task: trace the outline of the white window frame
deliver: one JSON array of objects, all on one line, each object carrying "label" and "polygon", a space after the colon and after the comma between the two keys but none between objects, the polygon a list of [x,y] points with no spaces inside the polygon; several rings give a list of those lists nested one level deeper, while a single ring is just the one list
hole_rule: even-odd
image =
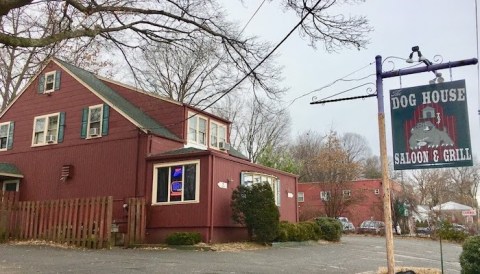
[{"label": "white window frame", "polygon": [[0,123],[0,128],[6,126],[6,135],[4,136],[0,136],[0,138],[5,138],[5,146],[3,149],[0,142],[0,151],[6,151],[8,147],[9,137],[10,128],[11,122],[7,122],[3,123]]},{"label": "white window frame", "polygon": [[[206,117],[193,112],[189,112],[188,114],[187,133],[187,143],[197,145],[203,148],[206,148],[208,143],[209,130],[208,123],[208,118]],[[206,121],[205,122],[205,126],[204,139],[203,143],[199,141],[200,137],[200,120]],[[191,127],[191,123],[194,119],[195,121],[194,138],[192,139],[192,135],[190,131]]]},{"label": "white window frame", "polygon": [[[89,106],[88,113],[87,128],[86,139],[97,138],[102,136],[103,120],[103,109],[104,105],[102,104],[98,104],[100,105]],[[99,107],[100,111],[100,118],[98,122],[96,120],[95,123],[99,123],[98,133],[95,135],[91,134],[91,129],[95,127],[92,127],[91,115],[91,111],[94,109],[98,109]]]},{"label": "white window frame", "polygon": [[[152,205],[165,205],[180,204],[184,204],[199,203],[200,199],[200,160],[192,160],[194,161],[171,162],[167,163],[155,164],[153,167],[153,177],[152,198]],[[180,201],[170,201],[171,197],[170,192],[171,194],[171,177],[169,171],[168,181],[167,186],[168,184],[168,198],[166,202],[157,202],[158,176],[158,169],[166,167],[181,166],[189,165],[193,164],[197,165],[196,166],[195,173],[195,200],[184,200],[184,189],[182,185],[182,190],[181,194],[182,200]],[[183,176],[182,181],[184,182]],[[184,176],[184,174],[181,175]]]},{"label": "white window frame", "polygon": [[323,201],[329,201],[331,196],[331,192],[329,191],[321,191],[320,194],[320,199]]},{"label": "white window frame", "polygon": [[18,192],[19,190],[19,180],[5,180],[7,181],[3,181],[2,187],[2,191],[5,192],[6,190],[6,185],[9,184],[16,184],[16,188],[15,192]]},{"label": "white window frame", "polygon": [[[56,72],[57,71],[51,71],[46,73],[45,72],[44,85],[44,93],[50,93],[55,91]],[[51,82],[49,81],[48,80],[49,76],[53,76]],[[49,89],[46,87],[50,84],[51,84],[51,88]]]},{"label": "white window frame", "polygon": [[374,192],[375,195],[379,195],[380,193],[380,189],[375,189]]},{"label": "white window frame", "polygon": [[[241,184],[244,185],[251,186],[251,185],[264,182],[269,184],[272,189],[274,195],[275,205],[279,207],[281,204],[281,196],[280,187],[281,187],[279,178],[275,176],[267,174],[260,173],[254,172],[242,172],[242,180]],[[247,178],[251,178],[252,179],[247,181]]]},{"label": "white window frame", "polygon": [[300,202],[304,202],[305,200],[304,196],[304,192],[298,192],[297,195],[297,201]]},{"label": "white window frame", "polygon": [[351,190],[342,190],[342,196],[345,198],[350,198],[351,196]]},{"label": "white window frame", "polygon": [[[211,148],[218,149],[219,151],[220,147],[220,142],[227,143],[227,128],[225,124],[219,123],[214,121],[210,121],[210,132],[209,137],[210,135],[210,141],[209,143]],[[224,135],[222,137],[220,133],[220,132],[222,127]]]},{"label": "white window frame", "polygon": [[[32,142],[32,146],[42,146],[52,144],[57,144],[58,142],[58,138],[60,123],[60,114],[59,112],[57,113],[49,114],[40,116],[36,116],[34,119],[33,127]],[[48,127],[49,123],[49,119],[53,117],[57,117],[57,122],[55,132],[56,132],[55,137],[55,141],[50,143],[47,143],[47,137],[49,129]],[[36,128],[37,120],[41,120],[39,119],[45,119],[45,122],[44,127],[42,132],[44,136],[43,136],[42,140],[36,143],[35,142]]]}]

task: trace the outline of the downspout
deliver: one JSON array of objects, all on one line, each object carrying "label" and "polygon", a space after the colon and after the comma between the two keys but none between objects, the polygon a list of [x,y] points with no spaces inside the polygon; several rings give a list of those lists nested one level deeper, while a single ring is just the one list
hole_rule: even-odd
[{"label": "downspout", "polygon": [[210,155],[209,168],[210,176],[209,181],[209,185],[210,191],[209,189],[210,195],[210,210],[209,214],[210,220],[209,230],[208,237],[208,243],[211,243],[213,236],[213,225],[214,225],[213,221],[214,207],[214,172],[213,168],[214,166],[215,156],[214,155]]},{"label": "downspout", "polygon": [[296,216],[296,221],[298,224],[299,220],[299,211],[298,194],[298,178],[299,177],[295,176],[295,200]]}]

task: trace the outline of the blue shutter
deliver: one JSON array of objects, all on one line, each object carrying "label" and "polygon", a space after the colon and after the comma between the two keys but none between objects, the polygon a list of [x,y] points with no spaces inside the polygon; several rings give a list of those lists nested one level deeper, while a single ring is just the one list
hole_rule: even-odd
[{"label": "blue shutter", "polygon": [[38,88],[37,93],[41,94],[44,93],[45,79],[45,75],[43,74],[39,77],[38,84]]},{"label": "blue shutter", "polygon": [[104,104],[103,109],[103,113],[102,130],[102,136],[107,135],[108,135],[109,127],[109,106],[106,104]]},{"label": "blue shutter", "polygon": [[58,90],[60,87],[61,71],[59,70],[57,70],[55,76],[54,90]]},{"label": "blue shutter", "polygon": [[12,122],[14,121],[10,122],[9,130],[7,140],[7,150],[12,149],[13,147],[13,140],[14,126],[14,122]]},{"label": "blue shutter", "polygon": [[57,141],[59,143],[63,142],[64,135],[65,119],[65,112],[60,112],[59,123],[59,127]]},{"label": "blue shutter", "polygon": [[238,185],[244,185],[244,172],[241,172],[240,177],[240,184]]},{"label": "blue shutter", "polygon": [[88,120],[89,108],[84,108],[82,111],[81,131],[81,138],[84,139],[86,138],[87,134]]}]

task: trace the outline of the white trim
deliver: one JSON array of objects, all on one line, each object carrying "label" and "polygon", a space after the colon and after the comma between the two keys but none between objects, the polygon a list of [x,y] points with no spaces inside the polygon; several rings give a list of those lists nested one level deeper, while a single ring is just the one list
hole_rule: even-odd
[{"label": "white trim", "polygon": [[327,201],[329,200],[331,196],[331,192],[329,191],[321,191],[320,194],[320,199],[323,201]]},{"label": "white trim", "polygon": [[[212,149],[220,150],[219,142],[220,143],[221,142],[220,139],[221,139],[225,140],[222,142],[227,143],[228,143],[227,136],[227,126],[223,123],[218,122],[213,120],[210,120],[209,129],[209,141],[208,143],[209,147],[214,148]],[[212,125],[216,125],[217,126],[216,131],[216,136],[217,140],[216,145],[212,145],[212,133],[213,135],[212,129]],[[224,138],[220,138],[219,136],[220,128],[224,128],[224,136],[221,136]]]},{"label": "white trim", "polygon": [[304,202],[305,200],[304,192],[298,192],[297,195],[297,201],[300,202]]},{"label": "white trim", "polygon": [[[240,184],[248,186],[252,185],[253,184],[266,182],[264,181],[262,181],[262,177],[266,178],[266,181],[269,184],[273,192],[276,206],[280,206],[281,204],[281,200],[280,183],[280,179],[276,176],[269,174],[262,173],[258,172],[243,171],[242,173],[241,171],[241,180]],[[251,176],[252,180],[251,182],[247,183],[245,181],[246,176]],[[257,181],[254,180],[257,179]]]},{"label": "white trim", "polygon": [[[194,160],[190,161],[170,162],[165,163],[157,164],[153,165],[152,199],[151,203],[155,206],[160,205],[185,204],[192,203],[199,203],[200,199],[200,160]],[[195,163],[196,167],[195,174],[196,178],[195,185],[195,200],[181,201],[177,201],[169,202],[171,201],[163,202],[157,202],[157,192],[158,174],[157,169],[164,167],[170,167],[180,165],[184,166],[186,165],[190,165]],[[168,184],[168,194],[170,198],[170,184]],[[183,187],[182,185],[182,198],[183,196]],[[170,173],[169,176],[170,178]]]},{"label": "white trim", "polygon": [[[188,111],[187,116],[188,117],[187,122],[187,132],[186,136],[187,144],[195,145],[204,148],[208,147],[209,139],[209,121],[208,117],[199,114],[194,112]],[[205,143],[204,144],[199,142],[198,140],[200,135],[200,120],[204,120],[205,122],[205,134],[204,139]],[[190,140],[190,123],[194,118],[196,121],[195,138],[195,142],[194,140]]]},{"label": "white trim", "polygon": [[[48,114],[45,115],[37,116],[34,117],[32,134],[31,145],[33,147],[48,145],[53,144],[57,144],[58,142],[58,137],[60,122],[60,112],[56,113]],[[56,116],[57,118],[56,133],[55,137],[55,141],[51,143],[47,143],[48,123],[50,121],[48,121],[50,117],[54,117]],[[44,138],[43,136],[43,141],[36,144],[34,143],[35,137],[35,132],[36,134],[35,128],[37,120],[41,119],[45,117],[45,122],[43,130]]]},{"label": "white trim", "polygon": [[0,151],[6,151],[8,147],[9,138],[9,134],[10,130],[11,121],[6,122],[0,123],[0,127],[5,126],[3,125],[7,125],[6,137],[6,141],[5,148],[1,148],[0,146]]},{"label": "white trim", "polygon": [[[44,81],[43,92],[44,94],[51,93],[55,91],[55,90],[56,72],[54,69],[54,71],[50,71],[45,73],[44,76]],[[51,89],[47,89],[47,79],[51,74],[53,77],[53,81],[50,83],[52,84],[52,88]]]},{"label": "white trim", "polygon": [[[102,137],[103,119],[103,112],[104,104],[99,104],[97,105],[89,106],[88,109],[87,126],[86,139],[89,139]],[[91,114],[91,110],[94,109],[98,109],[96,108],[100,108],[100,125],[98,131],[99,132],[95,135],[92,135],[90,131],[91,127],[91,119],[90,121]]]},{"label": "white trim", "polygon": [[2,187],[2,191],[5,192],[6,190],[6,184],[11,184],[15,183],[16,184],[16,188],[15,192],[18,192],[19,190],[19,180],[5,180],[7,181],[3,181]]}]

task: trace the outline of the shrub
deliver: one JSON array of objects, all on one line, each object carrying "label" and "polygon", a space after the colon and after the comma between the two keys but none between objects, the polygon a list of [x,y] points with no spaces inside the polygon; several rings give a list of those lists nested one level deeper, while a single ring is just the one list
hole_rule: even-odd
[{"label": "shrub", "polygon": [[444,222],[441,226],[436,232],[442,239],[449,240],[457,242],[463,242],[468,236],[468,234],[464,231],[459,230],[455,230],[453,226],[450,222]]},{"label": "shrub", "polygon": [[200,242],[201,242],[201,234],[196,232],[177,232],[170,234],[166,239],[166,243],[169,245],[194,245]]},{"label": "shrub", "polygon": [[461,274],[474,274],[479,272],[480,266],[480,236],[474,236],[467,238],[463,245],[463,250],[460,257],[460,264],[462,269]]},{"label": "shrub", "polygon": [[321,217],[316,219],[316,223],[319,225],[320,229],[320,233],[319,238],[322,239],[329,241],[339,241],[341,237],[342,233],[342,226],[341,222],[333,218],[325,217]]},{"label": "shrub", "polygon": [[259,184],[254,184],[250,186],[240,185],[233,191],[231,204],[232,210],[232,219],[237,223],[245,225],[247,227],[250,239],[263,243],[270,242],[277,238],[279,230],[279,220],[280,216],[279,211],[275,203],[273,191],[268,183],[261,183]]}]

